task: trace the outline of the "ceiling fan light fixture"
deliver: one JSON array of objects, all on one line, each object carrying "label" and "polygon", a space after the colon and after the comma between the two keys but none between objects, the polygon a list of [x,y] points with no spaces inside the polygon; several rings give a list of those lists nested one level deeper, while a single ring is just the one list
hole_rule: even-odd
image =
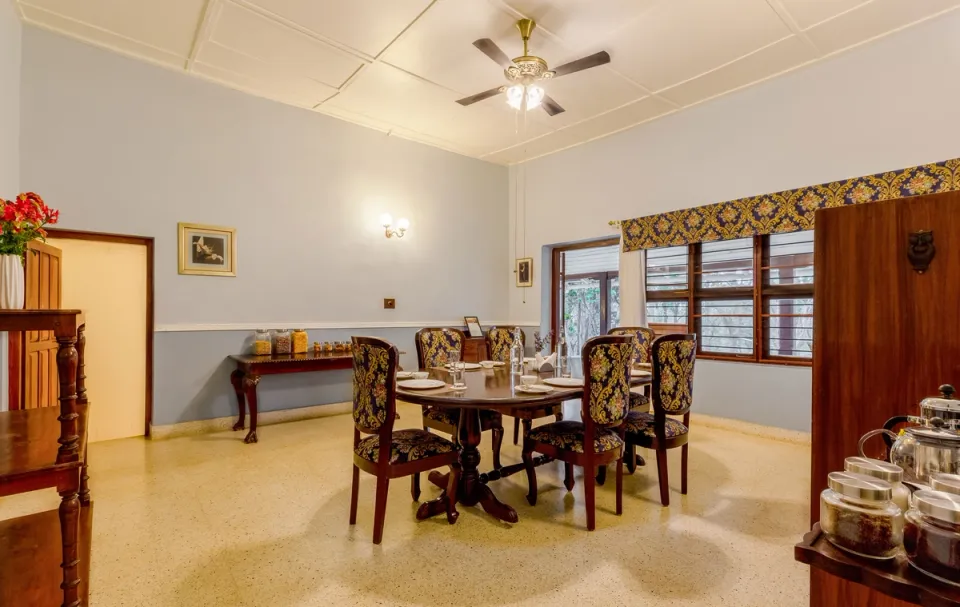
[{"label": "ceiling fan light fixture", "polygon": [[526,110],[534,109],[540,106],[545,96],[543,88],[535,85],[525,85],[517,84],[507,88],[506,93],[507,103],[513,108],[519,110],[524,109],[524,98],[526,98]]}]

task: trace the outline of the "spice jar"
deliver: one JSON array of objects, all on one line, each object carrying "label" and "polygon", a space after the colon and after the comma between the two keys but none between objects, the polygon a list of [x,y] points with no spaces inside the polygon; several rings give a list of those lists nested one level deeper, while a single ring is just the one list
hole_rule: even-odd
[{"label": "spice jar", "polygon": [[256,329],[255,332],[253,346],[253,355],[270,355],[272,347],[270,333],[264,329]]},{"label": "spice jar", "polygon": [[929,576],[954,585],[960,585],[960,496],[934,490],[920,490],[913,494],[913,508],[907,513],[905,520],[903,544],[910,564]]},{"label": "spice jar", "polygon": [[291,354],[291,339],[289,329],[279,329],[274,332],[274,354]]},{"label": "spice jar", "polygon": [[862,457],[847,457],[844,466],[845,471],[874,477],[889,482],[892,488],[892,500],[904,513],[909,509],[910,497],[911,493],[909,488],[902,483],[903,468],[885,461]]},{"label": "spice jar", "polygon": [[328,341],[323,343],[323,348],[324,352],[328,354],[333,353],[334,350],[333,343]]},{"label": "spice jar", "polygon": [[343,353],[344,349],[343,346],[343,342],[339,341],[335,341],[337,342],[334,342],[334,352],[340,354],[338,353]]},{"label": "spice jar", "polygon": [[322,352],[322,347],[320,343],[321,342],[314,342],[313,345],[313,351],[314,355],[320,355]]},{"label": "spice jar", "polygon": [[904,518],[901,510],[892,500],[893,490],[889,482],[868,476],[847,472],[833,472],[828,475],[828,488],[821,493],[820,506],[820,526],[827,539],[838,548],[860,556],[877,559],[893,558],[902,542]]},{"label": "spice jar", "polygon": [[308,348],[308,335],[304,329],[294,329],[292,336],[292,350],[294,354],[306,353]]}]

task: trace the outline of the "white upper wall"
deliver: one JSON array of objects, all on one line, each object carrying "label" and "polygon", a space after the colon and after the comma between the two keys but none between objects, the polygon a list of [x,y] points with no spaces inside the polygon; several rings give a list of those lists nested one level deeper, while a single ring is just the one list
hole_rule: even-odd
[{"label": "white upper wall", "polygon": [[13,3],[9,0],[0,0],[0,82],[4,86],[0,98],[0,198],[9,199],[13,198],[19,193],[20,151],[20,91],[21,69],[21,24]]},{"label": "white upper wall", "polygon": [[[245,94],[121,56],[27,26],[23,34],[22,139],[21,186],[36,191],[61,212],[62,227],[156,237],[156,319],[158,326],[202,323],[292,323],[451,322],[473,313],[488,321],[507,320],[504,277],[509,271],[507,236],[507,169]],[[232,278],[181,276],[177,272],[177,225],[179,221],[232,226],[238,229],[238,277]],[[384,212],[411,220],[411,229],[402,240],[386,239],[377,219]],[[397,298],[397,310],[382,310],[384,297]]]}]

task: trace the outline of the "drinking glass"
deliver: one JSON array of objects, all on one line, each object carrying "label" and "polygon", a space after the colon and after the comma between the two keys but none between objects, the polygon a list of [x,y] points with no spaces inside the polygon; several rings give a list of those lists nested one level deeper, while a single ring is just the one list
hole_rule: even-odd
[{"label": "drinking glass", "polygon": [[460,361],[461,353],[459,350],[453,350],[448,353],[448,364],[450,364],[450,371],[452,376],[454,389],[462,389],[466,388],[463,378],[464,370],[464,364]]}]

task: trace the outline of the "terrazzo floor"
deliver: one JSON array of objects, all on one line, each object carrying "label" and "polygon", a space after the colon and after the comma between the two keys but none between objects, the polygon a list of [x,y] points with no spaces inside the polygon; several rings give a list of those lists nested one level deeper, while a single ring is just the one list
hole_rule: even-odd
[{"label": "terrazzo floor", "polygon": [[[91,598],[93,607],[413,605],[492,605],[799,606],[808,604],[808,571],[792,559],[792,546],[807,528],[810,447],[695,426],[691,438],[689,496],[679,495],[679,449],[670,453],[671,507],[659,505],[655,460],[624,480],[624,516],[616,516],[612,477],[597,493],[597,530],[586,532],[580,468],[572,494],[562,487],[562,465],[554,463],[538,468],[540,498],[535,508],[525,502],[526,480],[523,472],[491,484],[500,499],[516,507],[521,521],[513,526],[492,520],[479,509],[460,507],[460,520],[452,527],[441,517],[417,523],[407,478],[391,482],[383,545],[371,543],[375,479],[361,473],[358,524],[349,527],[351,419],[346,414],[261,428],[259,444],[244,445],[241,433],[230,432],[161,441],[127,439],[91,444],[91,488],[95,502]],[[52,490],[0,499],[0,519],[56,507],[57,496]],[[505,418],[504,464],[520,461],[519,447],[512,445],[512,419]],[[418,426],[419,408],[401,403],[398,427]],[[484,434],[482,471],[490,468],[489,433]],[[423,501],[440,492],[424,480]]]}]

